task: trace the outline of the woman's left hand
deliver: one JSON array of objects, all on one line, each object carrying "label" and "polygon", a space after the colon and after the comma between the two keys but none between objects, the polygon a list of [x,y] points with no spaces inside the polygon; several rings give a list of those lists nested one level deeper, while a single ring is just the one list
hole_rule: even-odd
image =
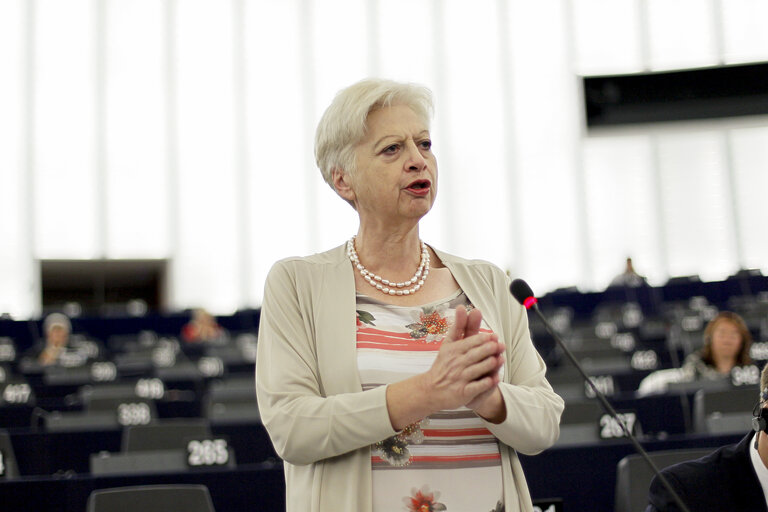
[{"label": "woman's left hand", "polygon": [[[489,374],[493,377],[495,385],[488,390],[479,394],[468,403],[467,402],[466,407],[472,410],[482,418],[492,423],[501,423],[506,417],[506,407],[500,390],[497,385],[501,380],[499,373],[505,361],[503,350],[497,357],[497,367]],[[464,328],[460,328],[458,332],[464,331],[462,337],[468,337],[477,334],[481,323],[477,322],[475,331],[468,324]]]},{"label": "woman's left hand", "polygon": [[474,411],[477,415],[489,422],[497,424],[503,422],[506,418],[506,407],[500,390],[497,385],[485,392],[480,394],[467,404],[467,407]]}]

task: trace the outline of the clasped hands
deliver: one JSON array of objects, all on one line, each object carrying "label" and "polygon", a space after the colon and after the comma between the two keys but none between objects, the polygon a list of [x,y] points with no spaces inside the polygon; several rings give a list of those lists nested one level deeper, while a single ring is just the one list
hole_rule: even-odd
[{"label": "clasped hands", "polygon": [[456,309],[455,321],[442,343],[435,360],[428,371],[388,386],[386,395],[388,412],[393,429],[397,431],[436,412],[466,406],[488,422],[501,423],[506,417],[507,411],[498,385],[500,381],[499,371],[505,362],[505,346],[500,343],[496,334],[480,332],[482,314],[477,308],[468,313],[462,305]]},{"label": "clasped hands", "polygon": [[505,419],[506,411],[501,393],[497,386],[501,378],[499,374],[505,360],[505,345],[499,341],[497,333],[480,333],[482,314],[477,308],[468,313],[462,305],[456,309],[455,320],[445,339],[430,370],[424,374],[424,383],[438,410],[452,409],[462,406],[469,408],[485,419],[497,424]]}]

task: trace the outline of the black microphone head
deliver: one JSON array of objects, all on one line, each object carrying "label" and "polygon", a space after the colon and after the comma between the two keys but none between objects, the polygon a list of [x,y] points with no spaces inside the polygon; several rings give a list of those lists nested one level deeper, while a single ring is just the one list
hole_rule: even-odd
[{"label": "black microphone head", "polygon": [[522,279],[514,279],[510,286],[510,291],[514,298],[522,305],[527,309],[537,302],[536,301],[534,294],[530,286]]}]

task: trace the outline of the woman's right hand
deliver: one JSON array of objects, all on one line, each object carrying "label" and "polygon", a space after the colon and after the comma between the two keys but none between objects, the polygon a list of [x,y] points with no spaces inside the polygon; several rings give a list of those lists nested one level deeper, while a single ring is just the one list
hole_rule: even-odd
[{"label": "woman's right hand", "polygon": [[467,404],[479,395],[490,390],[498,384],[500,379],[499,371],[504,362],[504,345],[500,343],[495,333],[480,333],[482,314],[478,309],[474,309],[468,314],[463,306],[459,306],[456,311],[455,320],[445,339],[431,368],[422,376],[426,395],[430,397],[431,403],[436,410],[453,409]]}]

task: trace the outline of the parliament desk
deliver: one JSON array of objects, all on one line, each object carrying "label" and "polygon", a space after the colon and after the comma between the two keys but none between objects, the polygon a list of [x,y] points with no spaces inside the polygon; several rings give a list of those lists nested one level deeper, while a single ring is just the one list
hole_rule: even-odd
[{"label": "parliament desk", "polygon": [[[95,489],[128,485],[170,483],[200,483],[208,486],[217,511],[222,512],[243,510],[277,512],[284,510],[284,488],[283,472],[261,425],[233,425],[213,428],[215,435],[227,437],[235,452],[238,464],[236,468],[193,469],[183,472],[117,476],[93,476],[88,471],[89,455],[103,450],[115,452],[120,450],[120,431],[65,433],[17,432],[12,435],[18,459],[26,459],[20,466],[21,475],[40,474],[0,482],[0,508],[4,511],[29,511],[83,512],[89,492]],[[613,510],[617,463],[625,456],[635,451],[628,441],[622,439],[589,444],[554,447],[536,456],[520,456],[533,499],[563,498],[563,512],[609,512]],[[693,435],[678,435],[642,443],[648,451],[701,447],[715,447],[740,441],[742,434],[717,436]]]}]

